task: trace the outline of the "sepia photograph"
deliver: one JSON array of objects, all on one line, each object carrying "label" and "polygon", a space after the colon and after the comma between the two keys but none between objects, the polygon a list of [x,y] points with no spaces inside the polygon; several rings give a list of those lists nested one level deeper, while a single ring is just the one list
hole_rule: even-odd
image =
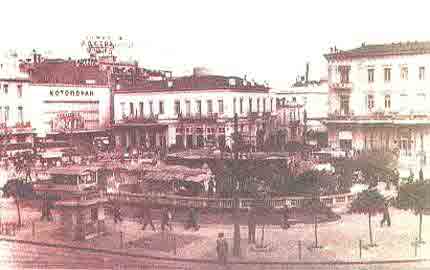
[{"label": "sepia photograph", "polygon": [[0,80],[0,270],[38,269],[187,270],[308,270],[389,270],[430,269],[430,214],[430,42],[428,2],[415,0],[405,1],[316,1],[190,0],[56,1],[52,0],[22,1],[3,0],[1,5]]}]

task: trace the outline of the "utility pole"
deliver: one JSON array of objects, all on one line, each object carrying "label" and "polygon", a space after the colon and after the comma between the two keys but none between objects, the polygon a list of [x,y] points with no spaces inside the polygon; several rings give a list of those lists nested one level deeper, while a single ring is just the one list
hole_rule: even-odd
[{"label": "utility pole", "polygon": [[239,209],[239,196],[238,192],[239,192],[238,188],[239,181],[238,176],[236,173],[236,168],[238,165],[238,145],[239,141],[238,126],[238,116],[235,112],[234,119],[234,136],[235,136],[233,148],[234,150],[234,158],[233,162],[234,176],[235,184],[233,193],[234,205],[233,214],[234,224],[234,228],[233,251],[233,256],[240,257],[240,233],[239,214],[240,216]]}]

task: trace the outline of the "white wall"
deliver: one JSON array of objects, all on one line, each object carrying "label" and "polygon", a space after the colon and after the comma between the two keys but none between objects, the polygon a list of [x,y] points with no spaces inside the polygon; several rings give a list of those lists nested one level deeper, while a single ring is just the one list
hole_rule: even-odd
[{"label": "white wall", "polygon": [[[357,115],[366,115],[370,113],[367,107],[366,98],[367,94],[373,94],[375,98],[375,106],[373,111],[384,111],[384,99],[385,95],[391,95],[391,110],[386,111],[397,112],[401,114],[408,114],[412,111],[416,113],[430,113],[430,106],[425,105],[430,99],[430,54],[425,55],[394,56],[386,57],[372,57],[343,61],[329,62],[329,68],[331,68],[331,72],[329,72],[329,83],[339,82],[339,75],[336,67],[340,65],[351,65],[350,78],[352,85],[352,89],[350,103],[350,109]],[[338,91],[331,91],[330,99],[333,100],[330,110],[333,111],[340,106],[336,101]],[[391,67],[391,82],[384,82],[384,67]],[[408,67],[408,80],[402,80],[400,75],[402,66]],[[369,84],[368,77],[368,68],[374,68],[374,82]],[[419,80],[419,67],[425,67],[425,80]]]},{"label": "white wall", "polygon": [[[99,128],[103,128],[110,121],[110,90],[108,87],[86,86],[78,86],[46,85],[30,85],[27,90],[27,95],[25,95],[26,105],[25,105],[29,110],[32,125],[37,129],[37,132],[43,131],[47,132],[50,128],[48,122],[55,117],[57,113],[61,111],[72,112],[84,112],[90,108],[85,102],[90,101],[98,101],[99,103],[97,107],[98,113],[98,124]],[[71,96],[70,94],[66,95],[66,93],[70,93],[72,91],[91,91],[94,96]],[[43,101],[50,101],[57,102],[66,101],[70,103],[46,103]],[[51,89],[55,94],[51,97]],[[60,92],[57,97],[56,92],[57,90]]]},{"label": "white wall", "polygon": [[[257,99],[260,98],[260,112],[263,112],[263,100],[266,99],[266,112],[270,112],[270,97],[268,93],[250,92],[233,92],[229,90],[205,90],[181,91],[168,90],[161,92],[131,92],[115,93],[114,97],[115,115],[114,119],[117,121],[122,119],[122,114],[121,103],[124,103],[125,112],[126,116],[130,114],[130,101],[134,104],[134,111],[140,114],[139,102],[144,102],[144,115],[149,116],[149,102],[153,101],[153,114],[159,114],[159,102],[164,101],[164,115],[158,115],[159,119],[175,119],[177,117],[174,111],[174,105],[176,100],[180,100],[182,114],[186,115],[186,101],[189,100],[191,104],[191,114],[197,114],[197,100],[201,100],[202,104],[202,115],[207,115],[207,100],[212,100],[213,113],[217,113],[222,117],[228,117],[230,118],[234,116],[233,107],[233,101],[236,97],[236,109],[239,114],[239,99],[243,98],[243,115],[248,114],[249,98],[252,98],[253,107],[253,111],[257,113]],[[223,100],[224,108],[224,113],[220,115],[218,103],[218,100]],[[275,100],[273,100],[273,109],[276,105]]]}]

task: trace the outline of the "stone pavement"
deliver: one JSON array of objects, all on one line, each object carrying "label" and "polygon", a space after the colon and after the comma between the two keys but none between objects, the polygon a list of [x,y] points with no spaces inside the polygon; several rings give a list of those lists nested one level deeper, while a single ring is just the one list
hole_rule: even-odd
[{"label": "stone pavement", "polygon": [[[417,250],[417,257],[415,257],[415,246],[411,244],[417,236],[418,228],[418,217],[409,212],[391,209],[392,227],[379,228],[379,223],[381,216],[372,217],[374,238],[377,247],[369,248],[365,247],[362,251],[362,259],[359,258],[359,239],[365,246],[369,243],[367,215],[343,215],[341,220],[333,222],[320,224],[318,228],[319,243],[324,247],[316,250],[309,248],[314,243],[314,229],[313,224],[296,224],[288,230],[283,230],[277,225],[265,226],[265,243],[270,243],[273,247],[272,252],[256,252],[247,242],[247,226],[241,226],[241,239],[242,253],[240,258],[231,258],[232,261],[258,261],[267,262],[271,261],[294,262],[299,261],[299,252],[302,261],[313,262],[325,262],[337,260],[344,261],[360,261],[426,258],[430,258],[430,231],[425,229],[430,223],[430,216],[424,216],[423,223],[423,239],[427,240],[427,244],[421,245]],[[230,252],[232,248],[233,228],[232,224],[213,224],[203,223],[199,231],[186,231],[180,222],[173,223],[175,230],[171,233],[154,232],[148,227],[146,231],[142,231],[142,226],[137,219],[127,218],[121,223],[115,225],[109,217],[106,222],[108,231],[106,235],[98,237],[85,241],[66,241],[57,234],[62,229],[59,221],[51,223],[37,221],[40,216],[39,209],[23,208],[23,219],[35,221],[36,234],[33,238],[31,226],[25,227],[13,238],[45,243],[55,243],[79,247],[100,249],[173,258],[216,259],[215,243],[218,232],[224,232],[229,242]],[[1,208],[1,215],[13,217],[16,213],[16,208],[10,206]],[[261,235],[261,228],[257,226],[257,241]],[[159,220],[153,221],[159,230]],[[121,248],[121,231],[123,235],[123,244]],[[299,239],[303,248],[299,251]],[[377,268],[352,268],[356,269],[379,269]],[[344,269],[339,267],[329,269]],[[173,236],[177,239],[175,244]]]}]

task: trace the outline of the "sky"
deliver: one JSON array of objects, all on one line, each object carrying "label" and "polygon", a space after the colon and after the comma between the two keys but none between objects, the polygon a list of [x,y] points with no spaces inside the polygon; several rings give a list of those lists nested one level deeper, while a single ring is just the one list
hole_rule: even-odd
[{"label": "sky", "polygon": [[172,70],[174,75],[190,74],[195,66],[205,66],[215,74],[245,76],[260,82],[267,81],[272,88],[287,88],[300,75],[304,74],[306,61],[310,63],[310,78],[316,80],[326,75],[327,69],[323,54],[329,52],[329,48],[335,46],[340,49],[349,49],[360,46],[364,42],[370,44],[422,40],[430,40],[428,8],[430,4],[419,0],[399,1],[371,0],[349,1],[345,0],[315,1],[306,0],[296,1],[256,1],[228,0],[206,1],[183,0],[179,1],[145,0],[134,1],[130,0],[113,1],[83,0],[64,1],[54,0],[23,1],[2,0],[0,22],[1,35],[0,50],[5,53],[14,48],[20,52],[29,52],[34,48],[41,52],[49,52],[54,56],[62,58],[84,56],[79,42],[88,34],[123,35],[133,42],[133,48],[121,52],[127,59],[131,56],[146,68]]}]

